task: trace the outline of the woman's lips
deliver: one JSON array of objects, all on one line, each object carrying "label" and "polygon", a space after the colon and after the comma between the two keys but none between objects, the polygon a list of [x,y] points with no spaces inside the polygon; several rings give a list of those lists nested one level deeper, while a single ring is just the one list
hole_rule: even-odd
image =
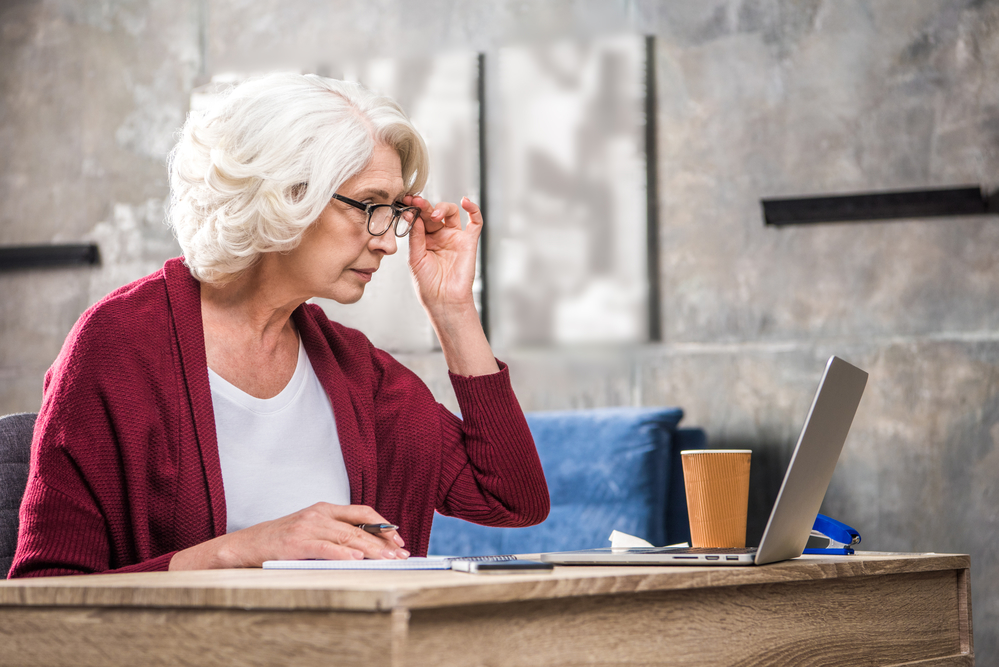
[{"label": "woman's lips", "polygon": [[369,282],[372,278],[375,269],[351,269],[363,282]]}]

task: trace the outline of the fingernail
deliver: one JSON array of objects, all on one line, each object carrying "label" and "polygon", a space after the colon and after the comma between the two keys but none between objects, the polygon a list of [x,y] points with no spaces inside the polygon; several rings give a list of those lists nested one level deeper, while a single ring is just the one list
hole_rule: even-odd
[{"label": "fingernail", "polygon": [[354,559],[359,560],[365,559],[364,558],[364,553],[360,551],[352,551],[351,555]]},{"label": "fingernail", "polygon": [[399,550],[398,553],[401,558],[408,558],[410,555],[409,551],[403,550]]},{"label": "fingernail", "polygon": [[401,547],[402,547],[406,546],[402,538],[397,534],[393,536],[394,541]]},{"label": "fingernail", "polygon": [[391,559],[395,559],[396,555],[395,551],[394,551],[386,549],[382,551],[382,555],[384,558]]}]

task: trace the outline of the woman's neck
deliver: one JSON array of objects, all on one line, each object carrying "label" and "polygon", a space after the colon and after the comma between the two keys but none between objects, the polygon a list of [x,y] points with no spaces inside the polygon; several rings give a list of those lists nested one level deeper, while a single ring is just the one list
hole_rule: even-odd
[{"label": "woman's neck", "polygon": [[306,299],[293,297],[277,280],[269,280],[266,269],[256,265],[231,282],[218,286],[201,283],[201,309],[208,366],[227,381],[249,394],[261,398],[269,398],[278,394],[292,377],[298,358],[298,336],[291,314]]}]

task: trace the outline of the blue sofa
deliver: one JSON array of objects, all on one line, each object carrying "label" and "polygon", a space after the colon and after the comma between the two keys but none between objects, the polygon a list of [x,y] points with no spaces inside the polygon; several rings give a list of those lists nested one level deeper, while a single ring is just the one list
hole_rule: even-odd
[{"label": "blue sofa", "polygon": [[614,529],[644,538],[656,546],[690,540],[680,454],[680,450],[706,448],[706,438],[702,429],[678,427],[684,412],[678,408],[604,408],[600,409],[527,413],[527,420],[536,442],[549,487],[552,506],[550,515],[541,525],[525,528],[491,528],[436,514],[429,547],[429,554],[462,556],[571,550],[609,546],[608,537]]}]

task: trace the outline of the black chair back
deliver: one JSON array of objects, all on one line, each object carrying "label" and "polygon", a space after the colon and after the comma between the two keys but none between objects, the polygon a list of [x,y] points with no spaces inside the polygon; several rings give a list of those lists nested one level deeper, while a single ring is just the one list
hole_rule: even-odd
[{"label": "black chair back", "polygon": [[26,485],[30,458],[30,447],[37,413],[20,413],[0,417],[0,577],[5,578],[11,566],[16,549],[19,521],[19,509]]}]

